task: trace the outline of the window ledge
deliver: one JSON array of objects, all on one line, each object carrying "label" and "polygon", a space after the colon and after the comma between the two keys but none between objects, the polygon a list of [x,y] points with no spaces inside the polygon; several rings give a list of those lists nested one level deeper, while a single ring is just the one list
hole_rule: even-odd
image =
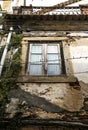
[{"label": "window ledge", "polygon": [[17,79],[17,83],[73,83],[77,82],[77,78],[73,76],[34,76],[22,75],[24,76],[19,76],[18,81]]}]

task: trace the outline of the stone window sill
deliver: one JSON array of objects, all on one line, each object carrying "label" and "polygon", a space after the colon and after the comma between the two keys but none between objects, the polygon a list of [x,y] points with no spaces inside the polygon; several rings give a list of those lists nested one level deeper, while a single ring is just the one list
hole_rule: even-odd
[{"label": "stone window sill", "polygon": [[20,83],[76,83],[77,82],[77,78],[73,76],[34,76],[22,75],[24,76],[19,76],[17,82]]}]

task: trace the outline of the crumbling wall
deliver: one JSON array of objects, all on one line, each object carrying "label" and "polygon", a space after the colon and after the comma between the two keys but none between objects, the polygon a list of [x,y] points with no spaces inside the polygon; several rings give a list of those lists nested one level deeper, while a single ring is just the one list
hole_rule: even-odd
[{"label": "crumbling wall", "polygon": [[88,38],[73,37],[73,39],[69,41],[64,44],[64,49],[65,59],[68,59],[66,60],[65,60],[67,68],[67,74],[73,75],[78,78],[79,81],[84,81],[82,82],[88,83]]},{"label": "crumbling wall", "polygon": [[79,37],[75,36],[77,37],[69,37],[71,38],[67,41],[69,42],[65,42],[64,47],[64,51],[65,59],[66,59],[68,60],[65,60],[66,66],[67,67],[66,70],[68,75],[71,74],[69,75],[73,75],[78,78],[79,84],[81,88],[81,93],[84,100],[83,103],[83,109],[82,109],[83,111],[87,110],[88,112],[88,38],[86,37]]},{"label": "crumbling wall", "polygon": [[[87,61],[88,63],[87,57],[86,59],[88,53],[87,50],[87,44],[88,38],[79,38],[75,37],[71,38],[61,37],[52,37],[52,39],[53,41],[58,40],[62,40],[63,43],[64,57],[66,68],[67,76],[75,76],[78,78],[79,82],[75,83],[75,82],[71,84],[69,80],[68,83],[64,82],[60,83],[59,81],[55,83],[51,82],[35,82],[36,83],[30,82],[32,83],[28,82],[19,83],[20,90],[14,90],[14,91],[10,93],[10,98],[14,98],[18,99],[22,102],[21,105],[21,106],[26,103],[27,103],[26,113],[26,116],[29,115],[33,114],[38,116],[38,118],[50,118],[50,117],[54,118],[58,118],[59,115],[58,115],[54,113],[59,113],[63,111],[74,112],[82,112],[82,115],[84,115],[85,108],[84,110],[85,104],[87,109],[87,102],[88,96],[87,92],[88,88],[86,83],[84,82],[87,82],[87,73],[83,73],[86,71],[87,71]],[[28,75],[25,70],[25,63],[27,62],[28,48],[28,41],[33,41],[33,39],[38,40],[42,40],[42,38],[40,37],[36,37],[32,36],[34,37],[27,37],[23,39],[22,44],[22,54],[21,58],[22,66],[22,70],[21,75],[25,75],[25,78],[23,79],[26,79],[26,74],[28,77]],[[43,37],[43,40],[50,40],[51,37]],[[87,115],[87,112],[85,112],[85,115]]]},{"label": "crumbling wall", "polygon": [[[22,89],[27,92],[28,92],[32,95],[35,95],[41,98],[43,98],[54,105],[56,105],[63,109],[67,110],[68,111],[78,111],[82,108],[83,104],[83,100],[80,88],[78,89],[74,89],[80,87],[76,85],[75,88],[74,88],[68,84],[64,83],[29,83],[27,84],[20,85],[21,89]],[[41,107],[40,105],[39,107]]]}]

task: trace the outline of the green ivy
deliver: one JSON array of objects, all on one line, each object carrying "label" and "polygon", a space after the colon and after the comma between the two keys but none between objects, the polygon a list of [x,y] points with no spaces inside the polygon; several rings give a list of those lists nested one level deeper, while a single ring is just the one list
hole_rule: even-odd
[{"label": "green ivy", "polygon": [[[3,99],[4,101],[7,96],[8,96],[8,92],[13,88],[16,86],[17,86],[16,83],[16,81],[18,77],[21,70],[20,56],[21,54],[21,41],[23,37],[22,35],[13,35],[12,40],[11,38],[11,42],[9,46],[9,52],[11,48],[15,49],[13,48],[18,48],[18,50],[14,55],[10,63],[8,68],[6,68],[0,80],[0,104],[2,107],[1,103],[2,105]],[[0,108],[2,108],[1,106]],[[4,66],[5,68],[5,65]]]},{"label": "green ivy", "polygon": [[13,49],[20,47],[21,47],[21,42],[20,41],[22,40],[23,36],[22,34],[17,35],[16,33],[15,35],[13,35],[8,48],[9,48],[8,50],[12,49],[11,48],[15,48]]}]

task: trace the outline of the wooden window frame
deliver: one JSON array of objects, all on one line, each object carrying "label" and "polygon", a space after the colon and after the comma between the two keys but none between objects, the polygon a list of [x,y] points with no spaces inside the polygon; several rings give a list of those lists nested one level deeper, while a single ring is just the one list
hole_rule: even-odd
[{"label": "wooden window frame", "polygon": [[[36,44],[34,43],[39,44],[47,44],[45,46],[49,44],[55,45],[54,44],[60,45],[60,49],[61,61],[61,73],[62,74],[56,76],[61,76],[64,75],[66,75],[65,63],[64,58],[63,46],[62,41],[29,41],[28,45],[29,43],[28,47],[29,45],[28,50],[28,51],[27,55],[29,52],[28,59],[27,59],[29,63],[30,59],[29,61],[30,57],[30,49],[29,49],[31,44]],[[28,62],[27,68],[27,72],[29,75],[30,76],[55,76],[55,75],[47,75],[47,74],[44,69],[44,67],[43,70],[44,71],[42,75],[31,75],[29,74],[28,69],[29,71],[29,66],[30,66]],[[46,57],[47,53],[46,54],[46,50],[44,51],[43,52],[44,58],[45,56]],[[46,63],[47,65],[47,61],[44,65],[43,67],[45,66]],[[46,58],[45,58],[45,59],[46,59]]]}]

